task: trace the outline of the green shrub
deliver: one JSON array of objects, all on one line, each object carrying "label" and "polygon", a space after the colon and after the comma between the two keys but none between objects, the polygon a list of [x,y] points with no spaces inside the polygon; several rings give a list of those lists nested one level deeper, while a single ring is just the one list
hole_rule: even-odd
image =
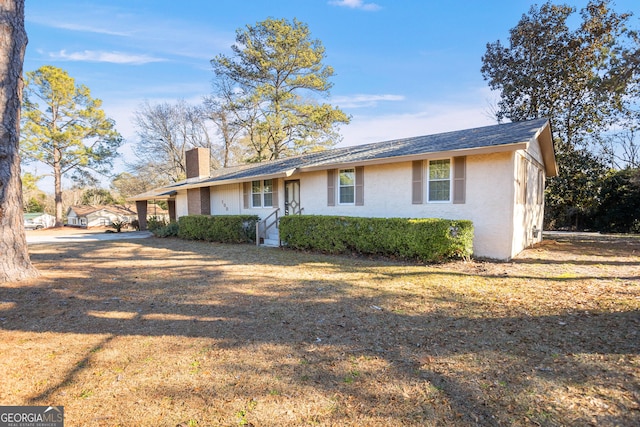
[{"label": "green shrub", "polygon": [[602,180],[599,193],[599,204],[596,214],[595,226],[597,230],[603,232],[626,233],[640,233],[640,168],[630,169],[609,172],[606,177]]},{"label": "green shrub", "polygon": [[177,237],[179,232],[179,226],[177,222],[172,222],[167,225],[163,227],[156,228],[151,232],[157,237],[165,238],[168,237]]},{"label": "green shrub", "polygon": [[215,216],[199,215],[180,216],[178,223],[178,237],[193,240],[201,240],[225,243],[238,243],[255,242],[255,226],[260,217],[253,215],[221,215]]},{"label": "green shrub", "polygon": [[152,232],[153,232],[158,229],[164,227],[168,225],[167,221],[160,217],[154,216],[150,216],[147,221],[147,229]]},{"label": "green shrub", "polygon": [[286,216],[280,219],[280,236],[283,244],[294,249],[314,250],[333,254],[354,252],[362,254],[378,255],[420,260],[426,262],[435,262],[453,258],[468,258],[472,255],[473,229],[472,221],[437,219],[373,218],[302,215],[304,216]]},{"label": "green shrub", "polygon": [[126,227],[126,223],[123,221],[115,221],[111,223],[111,227],[115,229],[116,231],[116,232],[120,233],[122,228],[125,227]]}]

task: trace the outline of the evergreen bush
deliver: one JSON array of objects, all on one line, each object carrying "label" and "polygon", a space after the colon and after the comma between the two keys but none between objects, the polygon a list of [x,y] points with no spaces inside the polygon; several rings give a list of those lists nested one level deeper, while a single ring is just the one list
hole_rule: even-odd
[{"label": "evergreen bush", "polygon": [[255,227],[259,217],[255,215],[217,215],[213,216],[205,215],[191,215],[180,217],[178,221],[178,237],[193,240],[201,240],[224,243],[238,243],[255,242]]},{"label": "evergreen bush", "polygon": [[473,226],[472,221],[439,219],[374,218],[304,215],[302,216],[283,216],[280,221],[280,235],[283,245],[296,249],[313,250],[334,254],[354,252],[361,254],[378,255],[419,260],[425,262],[436,262],[452,258],[468,258],[472,255],[473,237]]},{"label": "evergreen bush", "polygon": [[169,224],[163,227],[156,228],[151,232],[157,237],[165,238],[168,237],[177,237],[179,232],[179,226],[177,222],[170,222]]}]

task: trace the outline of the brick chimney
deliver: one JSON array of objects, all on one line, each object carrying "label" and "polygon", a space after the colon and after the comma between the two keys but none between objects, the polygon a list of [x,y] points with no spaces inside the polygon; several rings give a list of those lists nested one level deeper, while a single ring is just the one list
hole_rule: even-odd
[{"label": "brick chimney", "polygon": [[186,162],[186,175],[187,179],[194,178],[201,178],[210,176],[210,159],[208,149],[198,147],[185,152]]},{"label": "brick chimney", "polygon": [[[186,163],[186,171],[187,179],[205,178],[210,176],[210,162],[209,151],[204,148],[193,148],[185,153]],[[189,215],[210,215],[211,211],[210,204],[210,191],[209,187],[187,189],[187,206]]]}]

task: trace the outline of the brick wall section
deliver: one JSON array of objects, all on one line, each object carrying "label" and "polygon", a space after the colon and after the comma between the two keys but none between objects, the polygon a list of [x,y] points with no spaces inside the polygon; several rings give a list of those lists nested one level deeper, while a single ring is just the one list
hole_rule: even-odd
[{"label": "brick wall section", "polygon": [[148,201],[145,200],[141,201],[136,201],[136,209],[138,214],[139,228],[142,232],[142,230],[147,230],[147,202]]},{"label": "brick wall section", "polygon": [[[185,152],[186,160],[186,169],[187,179],[194,178],[208,177],[210,174],[210,164],[209,151],[204,148],[195,148]],[[208,187],[206,188],[197,188],[187,190],[188,215],[210,215],[210,192]]]},{"label": "brick wall section", "polygon": [[211,215],[210,204],[210,192],[208,187],[203,188],[187,189],[188,213],[190,215]]},{"label": "brick wall section", "polygon": [[167,204],[168,204],[169,217],[170,221],[170,222],[174,222],[177,220],[176,215],[176,204],[175,200],[168,200]]}]

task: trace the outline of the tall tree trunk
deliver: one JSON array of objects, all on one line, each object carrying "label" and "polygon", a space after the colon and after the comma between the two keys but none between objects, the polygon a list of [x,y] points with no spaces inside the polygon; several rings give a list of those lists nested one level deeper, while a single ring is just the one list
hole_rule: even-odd
[{"label": "tall tree trunk", "polygon": [[54,146],[54,160],[53,164],[54,180],[54,188],[55,210],[55,227],[63,227],[63,214],[62,191],[62,182],[61,159],[61,155],[58,148]]},{"label": "tall tree trunk", "polygon": [[30,262],[25,235],[21,184],[20,176],[19,139],[20,113],[22,97],[22,70],[27,37],[24,25],[24,0],[0,0],[0,283],[20,280],[37,276],[38,272]]}]

